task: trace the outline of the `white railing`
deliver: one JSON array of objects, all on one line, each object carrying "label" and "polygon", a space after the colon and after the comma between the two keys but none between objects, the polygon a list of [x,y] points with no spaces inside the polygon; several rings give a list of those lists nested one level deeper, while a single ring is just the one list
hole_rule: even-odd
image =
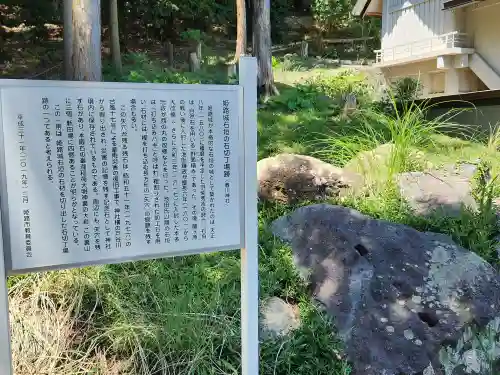
[{"label": "white railing", "polygon": [[467,34],[455,31],[437,36],[432,38],[417,41],[410,43],[382,49],[375,51],[376,55],[376,63],[382,63],[400,60],[420,56],[450,48],[472,48]]}]

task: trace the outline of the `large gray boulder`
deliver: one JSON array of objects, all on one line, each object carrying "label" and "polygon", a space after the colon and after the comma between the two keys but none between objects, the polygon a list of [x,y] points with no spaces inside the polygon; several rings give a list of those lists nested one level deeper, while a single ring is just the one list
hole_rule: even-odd
[{"label": "large gray boulder", "polygon": [[337,196],[361,185],[362,181],[361,176],[355,173],[346,171],[315,158],[309,156],[294,154],[281,154],[260,160],[257,165],[257,169],[259,188],[258,192],[260,200],[277,201],[290,203],[302,200],[313,200],[320,199],[330,196]]},{"label": "large gray boulder", "polygon": [[397,180],[401,195],[418,214],[427,215],[437,211],[445,214],[451,216],[457,215],[463,206],[470,209],[476,209],[477,205],[472,195],[473,181],[476,172],[477,166],[473,164],[454,164],[446,165],[439,169],[422,172],[412,172],[402,173],[397,176]]},{"label": "large gray boulder", "polygon": [[354,366],[354,375],[386,375],[417,374],[430,366],[438,369],[437,354],[443,341],[450,343],[458,338],[465,324],[472,321],[485,324],[494,317],[500,307],[500,280],[494,268],[477,255],[455,244],[447,236],[429,232],[420,232],[407,226],[370,218],[353,209],[325,204],[319,204],[299,208],[292,213],[273,222],[272,229],[274,234],[291,245],[295,263],[303,277],[310,282],[314,296],[334,318],[339,332],[346,344],[346,351]]}]

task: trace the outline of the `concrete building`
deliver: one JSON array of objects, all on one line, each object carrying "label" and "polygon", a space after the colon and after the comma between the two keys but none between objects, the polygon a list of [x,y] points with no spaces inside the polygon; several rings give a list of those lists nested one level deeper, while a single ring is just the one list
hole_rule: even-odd
[{"label": "concrete building", "polygon": [[376,51],[376,65],[389,83],[403,77],[413,77],[420,81],[422,89],[422,97],[426,98],[474,93],[500,89],[500,0],[358,0],[353,11],[354,15],[382,17],[381,48]]}]

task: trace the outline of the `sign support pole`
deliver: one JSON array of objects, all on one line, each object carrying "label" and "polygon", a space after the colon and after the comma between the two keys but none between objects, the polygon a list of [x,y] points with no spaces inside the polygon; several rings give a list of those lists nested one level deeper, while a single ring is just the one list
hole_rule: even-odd
[{"label": "sign support pole", "polygon": [[[0,212],[0,373],[8,375],[14,374],[13,373],[11,347],[11,339],[9,319],[8,293],[7,280],[7,272],[5,262],[5,255],[3,237],[3,230],[2,215]],[[2,130],[2,99],[0,94],[0,133]],[[3,149],[3,136],[0,136],[0,143]],[[5,190],[0,192],[0,193],[5,194]],[[4,152],[2,148],[0,152]]]},{"label": "sign support pole", "polygon": [[258,259],[257,180],[257,137],[256,126],[248,126],[252,124],[257,124],[257,63],[255,57],[241,57],[239,64],[239,83],[243,88],[243,134],[245,147],[244,152],[245,173],[244,184],[245,207],[244,214],[244,247],[241,251],[241,309],[242,375],[257,375],[259,371],[259,298]]},{"label": "sign support pole", "polygon": [[3,242],[1,225],[0,221],[0,300],[0,374],[11,375],[12,373],[11,342],[9,319],[8,293],[5,263],[4,259]]}]

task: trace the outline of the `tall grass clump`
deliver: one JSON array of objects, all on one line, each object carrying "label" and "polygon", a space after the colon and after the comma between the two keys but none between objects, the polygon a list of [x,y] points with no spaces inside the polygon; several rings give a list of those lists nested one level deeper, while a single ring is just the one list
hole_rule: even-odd
[{"label": "tall grass clump", "polygon": [[459,133],[461,126],[452,122],[459,110],[451,110],[434,118],[430,118],[426,115],[432,107],[428,102],[417,103],[413,101],[400,101],[394,96],[390,96],[391,108],[372,106],[366,109],[359,109],[351,120],[343,124],[338,130],[328,134],[323,134],[321,141],[322,149],[316,153],[326,159],[341,165],[347,166],[375,179],[384,186],[392,185],[394,176],[399,173],[426,168],[423,151],[433,143],[434,136],[451,132]]},{"label": "tall grass clump", "polygon": [[500,122],[498,122],[494,125],[490,125],[490,129],[487,141],[487,147],[489,152],[494,153],[500,151]]}]

